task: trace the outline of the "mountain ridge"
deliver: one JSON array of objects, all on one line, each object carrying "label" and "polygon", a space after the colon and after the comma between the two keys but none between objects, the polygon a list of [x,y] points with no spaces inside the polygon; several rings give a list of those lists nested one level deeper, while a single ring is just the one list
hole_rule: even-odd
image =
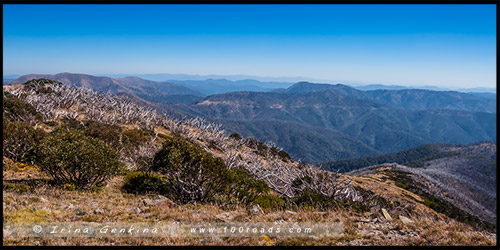
[{"label": "mountain ridge", "polygon": [[162,102],[168,102],[170,98],[174,98],[179,95],[188,97],[195,101],[204,95],[199,92],[178,84],[157,82],[136,77],[114,78],[81,74],[68,73],[66,72],[53,75],[41,74],[32,74],[22,76],[8,83],[9,84],[21,84],[31,79],[42,78],[59,81],[72,86],[89,88],[101,93],[115,94],[124,93],[133,94],[149,101]]},{"label": "mountain ridge", "polygon": [[383,90],[381,89],[365,91],[359,90],[343,84],[321,84],[306,82],[299,82],[286,89],[277,90],[278,93],[303,93],[330,90],[336,93],[353,97],[360,99],[366,99],[378,102],[400,108],[412,110],[437,109],[467,110],[470,111],[480,111],[494,113],[496,112],[496,100],[491,99],[491,95],[488,95],[489,99],[477,95],[453,91],[439,91],[420,89]]},{"label": "mountain ridge", "polygon": [[[346,138],[350,138],[358,141],[360,145],[368,145],[371,149],[363,151],[368,155],[375,152],[386,153],[394,152],[424,144],[440,142],[447,143],[465,143],[496,138],[495,124],[496,116],[490,113],[455,110],[429,109],[423,110],[407,110],[365,99],[359,99],[328,90],[314,91],[303,93],[285,93],[235,92],[209,96],[199,102],[187,106],[187,112],[205,117],[211,120],[216,120],[232,132],[238,131],[247,136],[254,136],[263,141],[280,139],[282,147],[300,159],[311,152],[321,152],[324,148],[318,145],[309,147],[305,152],[297,148],[297,136],[293,133],[289,135],[274,136],[280,134],[280,128],[272,124],[277,121],[288,122],[286,127],[298,134],[302,130],[322,130],[324,134],[340,133]],[[313,136],[307,136],[309,146],[323,141],[321,133]],[[307,157],[302,159],[312,162],[322,161],[315,157],[311,158]],[[341,86],[342,93],[347,93],[352,90],[346,86]],[[331,138],[332,147],[340,144]],[[322,159],[326,159],[330,153],[325,153]],[[364,155],[357,152],[349,155]]]}]

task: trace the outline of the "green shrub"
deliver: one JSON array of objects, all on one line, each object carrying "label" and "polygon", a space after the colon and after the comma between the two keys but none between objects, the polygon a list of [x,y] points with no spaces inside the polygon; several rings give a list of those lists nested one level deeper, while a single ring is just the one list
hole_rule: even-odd
[{"label": "green shrub", "polygon": [[269,148],[269,147],[262,142],[258,141],[255,139],[251,138],[247,138],[245,142],[245,143],[247,146],[256,150],[256,153],[261,155],[266,156],[267,153],[266,153]]},{"label": "green shrub", "polygon": [[48,84],[56,85],[60,85],[64,84],[58,81],[57,81],[44,78],[40,78],[36,79],[32,79],[27,81],[28,82],[23,83],[24,88],[29,90],[32,89],[38,89],[43,88]]},{"label": "green shrub", "polygon": [[232,133],[229,137],[237,140],[241,140],[242,138],[242,137],[240,134],[236,133]]},{"label": "green shrub", "polygon": [[266,209],[278,210],[283,208],[285,204],[285,200],[282,199],[275,195],[265,194],[267,195],[261,195],[256,198],[254,202],[256,204],[260,205],[261,208]]},{"label": "green shrub", "polygon": [[395,184],[398,188],[399,187],[403,189],[408,189],[408,186],[405,184],[400,182],[396,182]]},{"label": "green shrub", "polygon": [[309,188],[306,188],[293,198],[289,200],[289,205],[292,204],[298,207],[314,209],[322,210],[326,210],[338,208],[341,208],[358,212],[366,212],[370,210],[370,206],[358,201],[353,201],[348,199],[341,201],[336,200],[332,197],[324,195],[316,191]]},{"label": "green shrub", "polygon": [[97,138],[109,144],[116,149],[120,146],[120,140],[122,132],[122,128],[120,126],[107,124],[95,121],[86,121],[84,124],[83,130],[86,136],[91,136],[89,137]]},{"label": "green shrub", "polygon": [[10,121],[23,121],[27,122],[42,121],[42,115],[36,111],[36,110],[33,106],[29,104],[9,93],[5,91],[3,101],[3,110],[4,118],[6,118]]},{"label": "green shrub", "polygon": [[76,190],[76,185],[73,183],[65,183],[63,187],[64,187],[65,190],[67,190],[71,191]]},{"label": "green shrub", "polygon": [[139,171],[137,172],[132,172],[127,174],[123,187],[123,190],[129,193],[140,194],[156,193],[165,194],[169,193],[168,186],[165,181],[165,178],[161,177],[153,172]]},{"label": "green shrub", "polygon": [[3,190],[8,191],[12,191],[20,193],[33,192],[34,190],[26,185],[24,184],[19,184],[3,183]]},{"label": "green shrub", "polygon": [[309,188],[305,188],[301,193],[290,200],[299,207],[310,207],[322,209],[324,208],[337,207],[338,204],[336,203],[334,199],[321,194],[318,192]]},{"label": "green shrub", "polygon": [[132,154],[137,146],[147,141],[151,138],[152,132],[143,130],[135,129],[124,130],[121,126],[107,124],[95,121],[89,121],[81,122],[75,119],[66,118],[62,121],[67,125],[72,128],[83,131],[85,135],[102,140],[113,147],[117,151],[127,154]]},{"label": "green shrub", "polygon": [[261,195],[266,194],[270,191],[269,186],[262,180],[257,180],[247,171],[243,169],[232,169],[228,171],[229,177],[228,175],[230,185],[227,186],[225,193],[227,194],[231,194],[231,197],[235,197],[239,203],[243,203],[244,205],[248,205],[252,203],[257,198]]},{"label": "green shrub", "polygon": [[278,152],[278,156],[279,156],[284,159],[291,159],[291,156],[286,152],[282,150]]},{"label": "green shrub", "polygon": [[35,153],[35,158],[41,170],[49,175],[56,184],[74,184],[77,189],[90,189],[92,185],[101,186],[105,185],[106,181],[121,172],[122,168],[119,161],[119,156],[117,152],[102,141],[98,139],[86,136],[80,131],[74,130],[68,127],[60,127],[54,131],[51,135],[43,139],[36,148]]},{"label": "green shrub", "polygon": [[30,152],[40,140],[46,136],[46,133],[41,129],[35,129],[27,123],[23,122],[10,122],[4,116],[3,123],[3,156],[4,156],[18,162],[24,162],[30,160]]},{"label": "green shrub", "polygon": [[210,200],[214,194],[223,190],[227,183],[228,178],[226,168],[222,159],[213,157],[208,153],[181,138],[170,138],[165,141],[161,150],[156,153],[153,161],[152,170],[166,175],[167,181],[173,192],[170,196],[179,201],[185,203],[193,201],[197,201],[202,202]]},{"label": "green shrub", "polygon": [[265,182],[261,180],[257,180],[246,171],[241,169],[228,169],[221,158],[215,157],[198,146],[191,143],[180,137],[165,137],[165,141],[161,150],[156,153],[151,169],[165,175],[165,182],[169,193],[165,195],[182,203],[193,202],[225,201],[249,204],[258,196],[269,191],[269,188]]}]

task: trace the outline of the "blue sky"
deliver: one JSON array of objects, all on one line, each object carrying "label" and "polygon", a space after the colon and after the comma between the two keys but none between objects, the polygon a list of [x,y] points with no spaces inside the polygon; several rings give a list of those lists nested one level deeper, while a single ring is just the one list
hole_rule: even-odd
[{"label": "blue sky", "polygon": [[132,74],[163,73],[236,75],[240,74],[271,77],[302,77],[334,82],[342,81],[409,85],[417,86],[428,85],[447,87],[496,87],[496,5],[490,5],[3,5],[3,35],[4,75],[69,72],[95,74]]}]

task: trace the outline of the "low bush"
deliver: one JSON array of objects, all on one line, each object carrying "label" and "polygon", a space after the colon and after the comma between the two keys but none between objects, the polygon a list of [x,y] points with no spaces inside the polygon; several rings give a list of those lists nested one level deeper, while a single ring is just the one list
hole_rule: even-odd
[{"label": "low bush", "polygon": [[283,208],[285,204],[285,200],[282,199],[275,195],[267,194],[263,195],[261,195],[256,198],[254,202],[254,203],[259,205],[261,208],[266,209],[275,210],[279,210]]},{"label": "low bush", "polygon": [[165,176],[165,182],[167,186],[165,190],[170,193],[164,194],[182,203],[195,202],[210,202],[219,201],[249,204],[255,200],[259,195],[267,193],[270,189],[264,181],[256,179],[246,171],[242,169],[228,169],[222,159],[213,156],[196,145],[191,143],[180,137],[165,137],[165,141],[161,150],[155,154],[151,170],[159,172]]},{"label": "low bush", "polygon": [[12,191],[20,193],[33,192],[34,190],[26,185],[24,184],[19,184],[3,183],[3,190],[8,191]]},{"label": "low bush", "polygon": [[4,118],[6,118],[10,121],[23,121],[31,123],[37,121],[41,121],[43,118],[41,114],[37,112],[35,108],[31,105],[18,98],[11,94],[5,91],[3,98],[3,110]]},{"label": "low bush", "polygon": [[30,151],[34,149],[35,145],[42,139],[46,136],[46,132],[41,129],[34,129],[32,126],[25,122],[10,122],[4,116],[3,123],[3,156],[7,157],[16,162],[25,162],[30,160]]},{"label": "low bush", "polygon": [[232,169],[228,171],[228,180],[229,184],[226,189],[225,194],[229,194],[237,199],[236,201],[245,205],[249,205],[262,195],[267,194],[270,190],[269,186],[262,180],[257,180],[247,171],[243,169]]},{"label": "low bush", "polygon": [[141,194],[156,193],[164,194],[169,193],[168,186],[165,181],[165,178],[161,177],[153,172],[141,171],[136,172],[131,172],[126,175],[124,184],[122,188],[125,192],[137,194]]},{"label": "low bush", "polygon": [[232,133],[229,137],[237,140],[241,140],[242,138],[242,137],[240,134],[236,133]]},{"label": "low bush", "polygon": [[72,129],[68,127],[60,127],[41,141],[34,152],[36,161],[41,170],[49,175],[56,184],[74,184],[76,189],[89,189],[94,185],[99,187],[104,185],[108,180],[122,171],[122,167],[119,161],[119,156],[117,152],[102,141],[98,139],[86,136],[80,131]]}]

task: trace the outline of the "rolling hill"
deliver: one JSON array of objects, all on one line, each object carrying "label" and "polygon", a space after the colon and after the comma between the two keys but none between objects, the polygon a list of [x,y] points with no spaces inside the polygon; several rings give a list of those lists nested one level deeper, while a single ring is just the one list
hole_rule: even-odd
[{"label": "rolling hill", "polygon": [[437,109],[411,110],[399,108],[367,99],[358,99],[350,94],[358,91],[346,86],[339,86],[333,92],[330,86],[319,86],[322,90],[309,91],[316,86],[299,84],[285,93],[237,92],[210,96],[183,109],[186,112],[219,122],[227,129],[233,132],[237,131],[245,136],[253,136],[262,141],[272,141],[291,153],[293,157],[311,162],[318,162],[353,157],[357,155],[365,156],[398,151],[430,143],[468,143],[481,140],[494,140],[496,136],[496,117],[494,113]]},{"label": "rolling hill", "polygon": [[286,89],[280,89],[275,91],[279,93],[305,93],[328,90],[338,94],[357,98],[371,100],[398,108],[413,110],[440,109],[470,111],[475,111],[496,113],[496,100],[491,98],[493,95],[482,95],[487,97],[483,98],[481,95],[465,93],[454,91],[438,91],[419,89],[403,89],[395,90],[381,89],[365,91],[360,90],[341,84],[331,85],[333,84],[318,84],[306,82],[299,82]]}]

